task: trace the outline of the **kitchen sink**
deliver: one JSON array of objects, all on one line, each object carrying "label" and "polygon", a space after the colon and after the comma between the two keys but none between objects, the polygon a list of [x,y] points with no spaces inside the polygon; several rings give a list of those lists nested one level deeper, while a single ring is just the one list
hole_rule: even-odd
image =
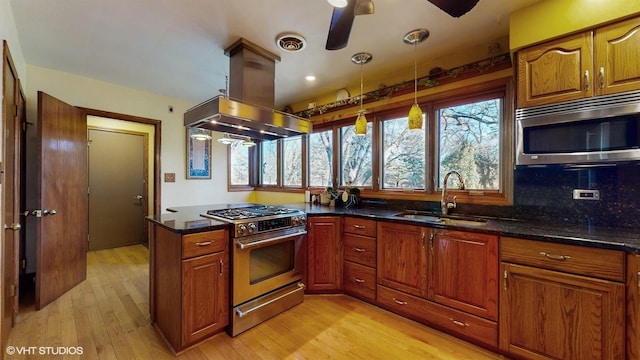
[{"label": "kitchen sink", "polygon": [[399,217],[421,221],[434,224],[454,225],[473,226],[482,226],[486,224],[488,220],[483,218],[466,216],[450,215],[446,216],[430,213],[423,213],[411,211],[404,212],[393,215],[395,217]]}]

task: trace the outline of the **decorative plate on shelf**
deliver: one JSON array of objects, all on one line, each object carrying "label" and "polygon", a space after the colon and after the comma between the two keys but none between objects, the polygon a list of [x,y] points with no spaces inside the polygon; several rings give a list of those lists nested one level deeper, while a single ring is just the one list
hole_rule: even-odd
[{"label": "decorative plate on shelf", "polygon": [[350,95],[347,89],[341,88],[343,89],[339,89],[336,94],[336,101],[347,100],[350,96]]}]

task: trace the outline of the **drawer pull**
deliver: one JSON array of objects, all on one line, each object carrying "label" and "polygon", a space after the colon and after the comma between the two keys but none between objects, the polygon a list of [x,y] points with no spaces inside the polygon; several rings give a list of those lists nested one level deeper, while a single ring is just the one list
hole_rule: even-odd
[{"label": "drawer pull", "polygon": [[409,304],[405,301],[403,301],[396,299],[395,297],[391,299],[397,304],[400,305],[405,305]]},{"label": "drawer pull", "polygon": [[354,224],[353,227],[353,228],[363,230],[361,229],[365,229],[365,226],[361,225]]},{"label": "drawer pull", "polygon": [[200,246],[207,246],[212,244],[212,241],[207,241],[203,242],[199,242],[195,243],[195,245]]},{"label": "drawer pull", "polygon": [[356,247],[353,247],[353,250],[357,252],[361,252],[359,253],[365,252],[365,249]]},{"label": "drawer pull", "polygon": [[544,256],[550,259],[559,260],[567,260],[571,258],[570,256],[566,255],[557,255],[544,252],[540,252],[540,255]]},{"label": "drawer pull", "polygon": [[453,322],[452,323],[458,326],[463,327],[469,326],[468,324],[451,318],[449,319]]},{"label": "drawer pull", "polygon": [[365,283],[365,280],[354,277],[353,276],[353,280],[357,283],[361,283],[359,284]]}]

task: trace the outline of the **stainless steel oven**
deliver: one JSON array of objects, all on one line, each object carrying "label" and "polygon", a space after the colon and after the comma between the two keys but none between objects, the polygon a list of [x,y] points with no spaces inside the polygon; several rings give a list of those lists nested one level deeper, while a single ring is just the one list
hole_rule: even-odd
[{"label": "stainless steel oven", "polygon": [[234,224],[232,243],[232,268],[231,297],[232,301],[231,324],[227,332],[234,336],[283,311],[302,302],[304,291],[303,276],[301,257],[304,250],[306,215],[299,210],[280,207],[259,205],[256,206],[213,211],[205,216],[224,218]]}]

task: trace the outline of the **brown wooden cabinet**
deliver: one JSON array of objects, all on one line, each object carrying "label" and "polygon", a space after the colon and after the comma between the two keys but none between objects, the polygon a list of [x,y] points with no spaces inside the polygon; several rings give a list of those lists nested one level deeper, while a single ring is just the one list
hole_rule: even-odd
[{"label": "brown wooden cabinet", "polygon": [[173,351],[177,353],[223,330],[229,322],[229,237],[228,228],[192,234],[182,235],[150,221],[150,303],[151,319]]},{"label": "brown wooden cabinet", "polygon": [[376,221],[374,220],[351,217],[344,217],[343,222],[344,262],[344,275],[343,277],[345,293],[372,303],[375,302],[376,294],[376,270],[377,264]]},{"label": "brown wooden cabinet", "polygon": [[640,255],[636,254],[627,254],[627,271],[626,284],[627,288],[626,301],[626,316],[627,320],[626,329],[626,359],[640,359],[640,272]]},{"label": "brown wooden cabinet", "polygon": [[340,292],[343,288],[343,252],[342,235],[342,218],[337,216],[308,217],[307,266],[307,277],[306,292]]},{"label": "brown wooden cabinet", "polygon": [[488,319],[496,321],[498,317],[498,237],[494,235],[448,230],[434,230],[434,235],[430,242],[430,266],[431,270],[428,285],[429,300]]},{"label": "brown wooden cabinet", "polygon": [[425,298],[427,294],[427,240],[430,234],[429,228],[400,223],[384,222],[378,221],[377,226],[377,283],[403,292]]},{"label": "brown wooden cabinet", "polygon": [[576,34],[520,50],[517,55],[517,71],[518,81],[517,108],[523,108],[548,104],[640,89],[640,61],[637,55],[640,51],[640,17],[628,20]]},{"label": "brown wooden cabinet", "polygon": [[[500,297],[500,348],[519,357],[535,359],[618,359],[625,358],[625,314],[624,253],[616,251],[509,238],[501,238],[502,261],[500,271],[502,275],[502,289]],[[582,268],[590,268],[594,275],[586,276],[578,274]],[[617,281],[608,280],[613,274]]]}]

